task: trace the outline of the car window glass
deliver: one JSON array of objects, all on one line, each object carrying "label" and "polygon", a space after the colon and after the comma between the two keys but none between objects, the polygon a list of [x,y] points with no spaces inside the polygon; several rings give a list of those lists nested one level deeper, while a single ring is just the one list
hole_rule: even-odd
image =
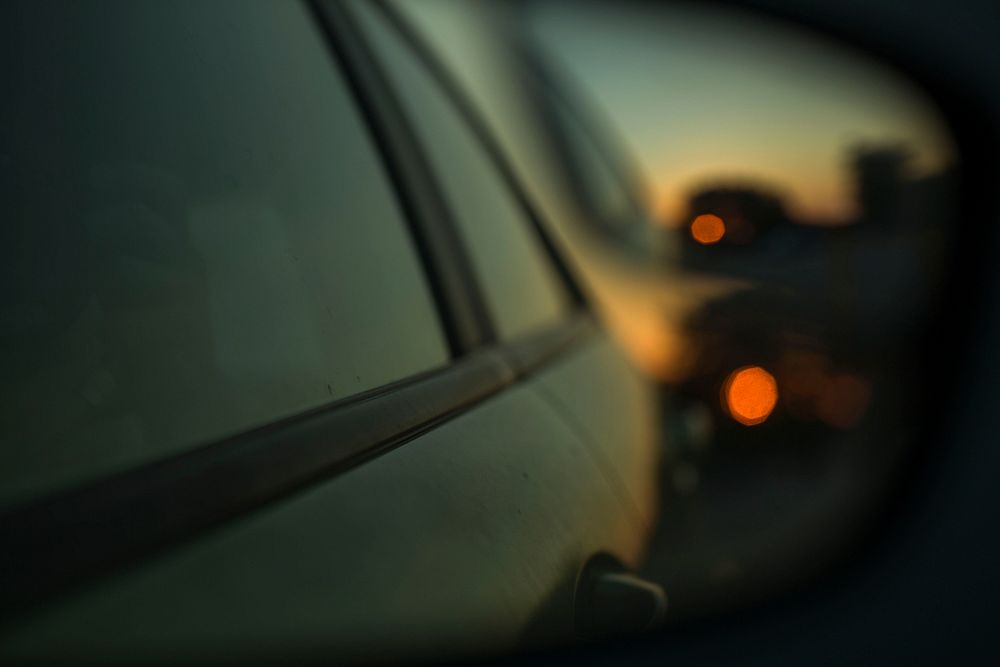
[{"label": "car window glass", "polygon": [[355,3],[361,18],[413,123],[419,139],[438,177],[469,251],[501,338],[508,338],[529,332],[559,319],[567,311],[568,301],[562,284],[527,216],[475,134],[436,80],[422,64],[419,58],[388,25],[369,3]]},{"label": "car window glass", "polygon": [[298,2],[184,1],[168,3],[19,2],[0,9],[1,89],[13,93],[0,108],[0,199],[5,220],[0,241],[0,500],[9,500],[97,476],[289,416],[445,363],[447,350],[409,233],[362,119],[310,13]]}]

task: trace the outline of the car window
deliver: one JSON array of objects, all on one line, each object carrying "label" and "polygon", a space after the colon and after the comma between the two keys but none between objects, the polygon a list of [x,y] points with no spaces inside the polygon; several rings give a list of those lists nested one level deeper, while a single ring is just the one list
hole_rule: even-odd
[{"label": "car window", "polygon": [[487,152],[461,114],[420,59],[369,3],[355,3],[362,21],[413,124],[419,140],[433,167],[465,241],[501,339],[518,336],[560,319],[568,310],[568,295],[525,211],[507,185]]},{"label": "car window", "polygon": [[4,209],[0,269],[0,499],[9,500],[92,477],[267,423],[447,363],[446,343],[405,221],[361,117],[311,15],[301,3],[224,1],[148,3],[115,0],[101,3],[16,2],[0,8],[0,35],[5,46],[0,88],[13,93],[0,108],[0,200]]}]

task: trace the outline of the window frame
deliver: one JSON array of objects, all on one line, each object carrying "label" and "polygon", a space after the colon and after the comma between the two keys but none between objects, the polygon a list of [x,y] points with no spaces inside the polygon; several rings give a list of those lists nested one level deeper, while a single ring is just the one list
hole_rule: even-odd
[{"label": "window frame", "polygon": [[[565,317],[571,317],[579,310],[591,311],[591,305],[582,288],[581,283],[545,225],[542,217],[501,146],[494,136],[487,122],[450,70],[418,32],[390,3],[383,0],[368,0],[389,26],[417,56],[421,65],[439,86],[441,92],[462,119],[496,171],[506,190],[522,213],[530,234],[538,240],[566,295],[570,312]],[[324,6],[343,8],[345,20],[349,22],[362,40],[368,41],[358,23],[351,15],[350,10],[335,0],[316,0]],[[443,220],[457,230],[457,226],[450,215]],[[392,100],[402,116],[406,115],[398,101]],[[377,58],[372,66],[379,69]],[[368,50],[373,53],[377,50],[372,46]],[[388,81],[388,77],[383,74],[382,78]]]},{"label": "window frame", "polygon": [[495,330],[484,303],[475,273],[439,184],[402,106],[356,21],[343,4],[324,0],[305,0],[312,9],[320,28],[324,32],[331,55],[342,70],[394,187],[430,286],[453,358],[458,358],[482,346],[496,341]]},{"label": "window frame", "polygon": [[[95,579],[104,577],[312,485],[323,482],[414,439],[515,384],[599,333],[597,324],[566,266],[484,125],[465,102],[457,105],[522,206],[566,285],[572,308],[566,318],[512,341],[498,344],[482,298],[441,194],[391,92],[343,5],[329,0],[303,0],[325,40],[334,66],[341,71],[370,131],[419,250],[420,265],[430,281],[438,313],[452,349],[449,364],[239,434],[0,510],[0,585],[6,593],[0,605],[0,623]],[[454,81],[443,86],[453,102],[462,99]],[[438,79],[448,74],[438,65],[430,71]]]}]

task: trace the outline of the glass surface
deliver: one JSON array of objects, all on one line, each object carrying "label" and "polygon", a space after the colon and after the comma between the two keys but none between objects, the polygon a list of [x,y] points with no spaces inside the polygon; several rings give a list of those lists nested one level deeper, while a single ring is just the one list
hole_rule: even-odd
[{"label": "glass surface", "polygon": [[501,177],[484,148],[444,92],[419,59],[388,26],[368,3],[356,3],[360,15],[413,122],[420,141],[426,151],[451,207],[476,269],[478,277],[501,338],[517,336],[558,320],[568,309],[566,295],[557,275],[525,213]]},{"label": "glass surface", "polygon": [[306,410],[445,363],[447,350],[408,230],[364,124],[313,20],[301,4],[224,2],[126,3],[13,3],[0,10],[0,35],[10,52],[4,58],[2,88],[14,94],[0,110],[0,183],[4,196],[0,307],[0,498],[7,501],[130,466]]}]

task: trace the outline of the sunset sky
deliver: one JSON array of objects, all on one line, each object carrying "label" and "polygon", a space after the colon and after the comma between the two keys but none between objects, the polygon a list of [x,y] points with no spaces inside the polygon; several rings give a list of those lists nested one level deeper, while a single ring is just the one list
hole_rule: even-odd
[{"label": "sunset sky", "polygon": [[720,181],[763,182],[783,193],[794,214],[831,223],[851,213],[851,195],[845,168],[848,148],[860,142],[904,142],[914,152],[913,168],[926,173],[950,162],[953,150],[932,106],[905,78],[874,60],[800,30],[742,14],[736,10],[665,4],[655,9],[627,10],[620,4],[541,2],[533,23],[539,36],[590,94],[639,161],[648,181],[652,207],[669,221],[678,223],[686,193],[702,184]]}]

